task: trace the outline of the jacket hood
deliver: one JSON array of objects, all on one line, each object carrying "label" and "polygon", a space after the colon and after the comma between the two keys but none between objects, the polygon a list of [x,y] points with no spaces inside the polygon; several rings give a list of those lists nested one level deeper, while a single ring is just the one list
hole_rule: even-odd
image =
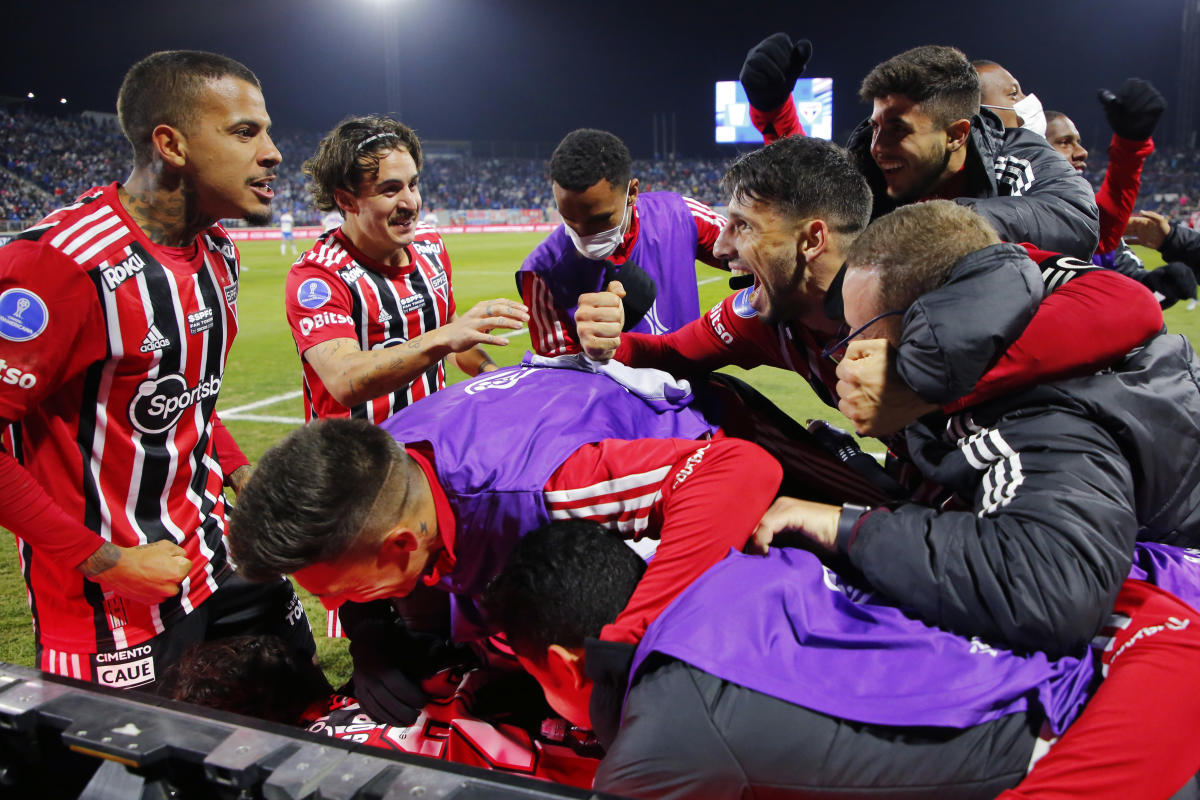
[{"label": "jacket hood", "polygon": [[1037,266],[1021,246],[1000,243],[969,254],[955,264],[946,283],[919,298],[905,313],[901,341],[897,350],[897,366],[900,377],[926,402],[944,405],[972,391],[978,381],[1012,342],[1016,340],[1032,318],[1043,296],[1044,286]]}]

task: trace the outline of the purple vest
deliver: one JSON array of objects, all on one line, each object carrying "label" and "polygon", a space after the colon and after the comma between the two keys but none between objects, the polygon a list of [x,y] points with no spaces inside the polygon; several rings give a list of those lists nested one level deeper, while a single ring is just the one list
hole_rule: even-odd
[{"label": "purple vest", "polygon": [[1195,609],[1200,609],[1200,550],[1147,542],[1138,542],[1135,547],[1134,562],[1128,578],[1146,581],[1171,593]]},{"label": "purple vest", "polygon": [[542,490],[549,477],[578,447],[606,439],[672,438],[695,439],[717,430],[691,407],[691,393],[652,391],[654,385],[678,386],[664,372],[619,368],[640,379],[659,377],[659,384],[647,380],[637,393],[608,375],[582,370],[574,358],[545,359],[561,368],[531,367],[529,354],[521,366],[502,369],[453,385],[401,410],[380,425],[401,443],[428,442],[433,450],[437,477],[456,518],[455,567],[438,585],[457,595],[476,596],[501,567],[522,535],[549,521]]},{"label": "purple vest", "polygon": [[[638,195],[636,201],[639,220],[638,238],[627,259],[644,269],[653,279],[657,287],[656,299],[649,312],[632,330],[646,333],[661,334],[675,330],[698,318],[700,311],[695,272],[698,233],[694,218],[681,196],[671,192],[646,192]],[[604,287],[605,262],[589,260],[578,253],[561,225],[545,239],[524,261],[519,272],[533,271],[544,280],[558,308],[565,309],[572,320],[577,308],[578,297],[584,293],[601,291]]]},{"label": "purple vest", "polygon": [[1094,670],[1091,654],[1052,661],[1040,653],[1023,656],[934,628],[908,615],[879,596],[850,585],[804,550],[774,547],[766,558],[732,552],[684,591],[649,627],[635,655],[630,684],[636,680],[638,668],[652,651],[666,654],[728,681],[821,713],[860,722],[896,726],[943,726],[963,728],[1040,705],[1055,733],[1063,731],[1085,703]]}]

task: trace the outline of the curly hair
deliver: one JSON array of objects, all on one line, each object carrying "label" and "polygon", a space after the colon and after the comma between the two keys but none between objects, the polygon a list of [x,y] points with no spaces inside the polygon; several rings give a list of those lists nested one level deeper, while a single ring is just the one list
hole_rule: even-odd
[{"label": "curly hair", "polygon": [[315,154],[303,163],[303,174],[309,179],[308,188],[316,206],[323,211],[338,210],[334,191],[340,188],[357,195],[365,177],[377,175],[381,159],[394,150],[405,149],[413,159],[419,172],[423,164],[420,141],[415,132],[404,124],[384,116],[370,115],[345,119],[321,141]]}]

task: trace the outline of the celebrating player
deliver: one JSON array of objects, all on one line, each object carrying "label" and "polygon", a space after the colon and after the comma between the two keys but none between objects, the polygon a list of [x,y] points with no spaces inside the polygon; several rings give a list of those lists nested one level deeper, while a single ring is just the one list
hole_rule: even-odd
[{"label": "celebrating player", "polygon": [[[216,220],[239,217],[260,225],[269,222],[274,172],[281,158],[268,132],[270,123],[257,77],[243,65],[222,56],[196,51],[155,52],[129,69],[117,98],[120,124],[133,149],[134,168],[126,183],[96,187],[0,248],[0,360],[11,379],[0,384],[0,421],[12,425],[7,452],[0,453],[0,524],[16,534],[33,613],[38,659],[44,670],[115,687],[149,685],[185,646],[221,626],[226,633],[280,633],[306,658],[314,649],[307,622],[289,583],[247,584],[235,575],[223,541],[226,519],[222,473],[247,463],[214,413],[228,352],[237,329],[238,252]],[[232,473],[239,483],[248,469]]]},{"label": "celebrating player", "polygon": [[449,258],[439,233],[418,223],[421,206],[419,183],[422,155],[419,139],[409,127],[386,117],[348,118],[323,139],[316,154],[303,165],[317,207],[325,212],[342,211],[346,222],[323,235],[293,266],[287,278],[286,312],[303,366],[306,419],[353,415],[377,422],[446,385],[443,359],[449,354],[468,376],[496,368],[479,344],[507,345],[507,339],[487,333],[494,328],[519,329],[529,319],[524,305],[504,298],[481,302],[460,318],[456,313],[452,291]]}]

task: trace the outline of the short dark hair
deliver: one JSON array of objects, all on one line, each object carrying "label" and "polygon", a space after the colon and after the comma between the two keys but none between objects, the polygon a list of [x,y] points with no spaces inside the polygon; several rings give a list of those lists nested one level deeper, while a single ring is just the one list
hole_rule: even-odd
[{"label": "short dark hair", "polygon": [[645,562],[616,534],[590,520],[568,520],[549,523],[523,536],[501,571],[488,585],[482,601],[489,623],[503,632],[516,653],[541,664],[550,645],[582,648],[586,638],[598,636],[604,626],[614,621],[627,603],[645,569]]},{"label": "short dark hair", "polygon": [[554,150],[550,162],[550,174],[552,181],[568,191],[584,191],[604,179],[614,186],[626,185],[630,181],[632,172],[632,160],[629,150],[621,139],[610,132],[594,129],[578,129],[566,135]]},{"label": "short dark hair", "polygon": [[334,195],[336,189],[341,188],[357,194],[365,177],[377,174],[380,160],[392,151],[401,148],[408,150],[419,172],[423,165],[421,145],[418,137],[412,129],[400,122],[385,116],[370,115],[347,118],[322,139],[315,154],[303,163],[302,171],[309,179],[308,188],[317,207],[323,211],[339,210]]},{"label": "short dark hair", "polygon": [[826,220],[837,233],[859,233],[867,226],[872,208],[872,195],[867,181],[853,163],[845,149],[826,140],[800,136],[792,136],[742,156],[728,169],[721,182],[722,188],[733,198],[743,202],[747,199],[768,203],[793,219],[820,218]]},{"label": "short dark hair", "polygon": [[240,572],[250,580],[268,580],[318,563],[336,560],[361,542],[368,541],[399,519],[407,501],[413,471],[420,469],[388,433],[364,419],[332,419],[317,421],[295,430],[263,455],[240,494],[230,516],[228,533],[232,551]]},{"label": "short dark hair", "polygon": [[152,131],[161,123],[184,131],[195,122],[198,98],[208,82],[231,76],[261,88],[259,81],[253,72],[241,63],[225,56],[203,51],[177,50],[156,52],[136,63],[126,73],[118,94],[117,107],[118,119],[123,132],[132,147],[135,165],[148,165],[153,159]]},{"label": "short dark hair", "polygon": [[277,635],[247,635],[195,643],[189,647],[176,665],[169,667],[159,692],[175,700],[291,725],[298,725],[305,710],[317,700],[328,698],[332,690],[324,675],[311,661],[296,657]]},{"label": "short dark hair", "polygon": [[960,50],[947,46],[926,45],[908,50],[885,61],[873,68],[864,79],[859,90],[860,99],[866,102],[892,94],[899,94],[919,104],[939,127],[945,127],[959,119],[969,119],[980,111],[980,81],[978,73]]},{"label": "short dark hair", "polygon": [[933,200],[901,207],[875,220],[848,250],[846,258],[847,269],[875,269],[879,270],[878,299],[881,310],[904,310],[923,295],[943,285],[948,278],[954,264],[967,255],[1000,242],[1000,238],[987,220],[968,207],[948,200]]},{"label": "short dark hair", "polygon": [[1064,112],[1051,110],[1043,111],[1047,125],[1059,118],[1068,117]]}]

